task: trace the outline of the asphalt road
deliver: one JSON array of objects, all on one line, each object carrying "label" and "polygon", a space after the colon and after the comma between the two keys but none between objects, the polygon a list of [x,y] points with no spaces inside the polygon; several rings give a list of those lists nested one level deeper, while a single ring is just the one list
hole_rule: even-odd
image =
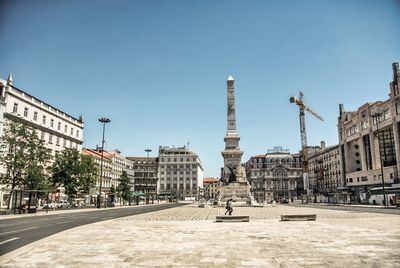
[{"label": "asphalt road", "polygon": [[118,218],[139,214],[166,209],[184,205],[179,203],[172,203],[170,204],[161,204],[145,206],[136,206],[120,208],[91,211],[87,211],[83,210],[78,212],[49,215],[26,217],[20,217],[0,220],[0,256],[33,242],[62,231],[79,226],[96,222]]}]

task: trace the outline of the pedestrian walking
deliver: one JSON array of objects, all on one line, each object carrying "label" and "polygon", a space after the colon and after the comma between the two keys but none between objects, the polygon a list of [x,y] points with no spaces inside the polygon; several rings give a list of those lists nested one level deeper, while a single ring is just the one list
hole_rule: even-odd
[{"label": "pedestrian walking", "polygon": [[233,210],[232,205],[232,199],[228,199],[227,204],[226,202],[226,207],[225,216],[228,212],[229,214],[227,215],[232,215]]}]

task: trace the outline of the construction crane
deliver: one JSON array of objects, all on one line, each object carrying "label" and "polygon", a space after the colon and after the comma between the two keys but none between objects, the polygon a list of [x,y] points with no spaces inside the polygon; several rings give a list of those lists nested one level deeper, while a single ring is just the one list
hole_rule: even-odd
[{"label": "construction crane", "polygon": [[307,139],[306,135],[305,116],[305,111],[307,111],[320,120],[323,121],[323,118],[315,112],[307,105],[306,105],[303,100],[304,94],[301,90],[299,93],[299,98],[294,97],[290,97],[290,103],[295,103],[298,107],[299,105],[300,112],[299,116],[300,122],[301,145],[301,152],[303,160],[303,176],[305,185],[303,186],[307,187],[308,192],[309,194],[308,173],[308,160]]}]

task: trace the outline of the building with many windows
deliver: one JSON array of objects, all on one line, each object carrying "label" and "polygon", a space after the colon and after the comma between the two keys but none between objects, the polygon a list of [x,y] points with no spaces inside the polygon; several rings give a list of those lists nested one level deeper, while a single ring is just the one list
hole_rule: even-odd
[{"label": "building with many windows", "polygon": [[158,184],[158,157],[127,157],[128,165],[133,173],[133,196],[137,204],[140,199],[145,199],[147,203],[151,202],[152,203],[157,200],[158,190],[157,188]]},{"label": "building with many windows", "polygon": [[95,162],[98,167],[100,175],[101,164],[102,168],[101,175],[96,179],[95,189],[91,190],[91,195],[92,203],[96,204],[97,197],[99,193],[100,181],[101,178],[102,195],[109,195],[111,188],[113,184],[112,177],[112,161],[108,154],[103,154],[103,160],[101,150],[95,150],[86,148],[82,148],[82,155],[87,155],[93,157]]},{"label": "building with many windows", "polygon": [[219,179],[217,178],[208,177],[203,179],[204,195],[205,200],[213,200],[217,198],[218,192],[218,187],[219,187],[221,183]]},{"label": "building with many windows", "polygon": [[185,146],[176,148],[167,146],[159,146],[159,190],[160,195],[169,195],[183,200],[186,199],[195,199],[203,185],[203,168],[199,157],[195,152],[191,151]]},{"label": "building with many windows", "polygon": [[309,148],[308,153],[309,158],[308,160],[309,174],[310,188],[312,189],[312,193],[318,196],[318,201],[330,201],[328,198],[329,196],[333,202],[335,197],[335,193],[337,193],[337,189],[341,186],[341,163],[339,153],[339,145],[334,145],[326,147],[325,142],[321,141],[321,145]]},{"label": "building with many windows", "polygon": [[[100,171],[101,167],[101,159],[103,155],[102,180],[102,192],[106,197],[111,196],[112,192],[112,188],[116,189],[120,183],[120,178],[123,172],[126,171],[131,183],[131,192],[133,193],[135,189],[135,162],[123,156],[120,151],[116,149],[108,151],[104,150],[103,153],[100,146],[95,149],[91,149],[85,148],[82,150],[82,154],[92,156]],[[100,175],[96,182],[95,188],[92,192],[92,199],[95,199],[98,194],[98,190],[100,186]]]},{"label": "building with many windows", "polygon": [[286,198],[292,200],[300,197],[304,193],[302,170],[302,163],[300,154],[291,154],[289,150],[285,150],[281,147],[275,147],[264,154],[253,156],[247,161],[246,166],[247,179],[251,186],[251,194],[258,203],[270,202],[274,199]]},{"label": "building with many windows", "polygon": [[[0,78],[0,138],[4,133],[4,128],[7,121],[14,121],[23,123],[35,130],[39,138],[43,140],[46,148],[50,149],[53,156],[65,148],[74,148],[81,152],[82,149],[84,124],[82,116],[78,118],[72,116],[26,92],[14,86],[11,73],[6,81]],[[10,192],[7,185],[3,185],[0,194],[0,208],[9,198]],[[5,168],[0,162],[0,173],[5,173]]]},{"label": "building with many windows", "polygon": [[12,120],[24,123],[36,130],[39,136],[45,143],[46,148],[50,149],[53,156],[58,152],[66,148],[74,148],[80,151],[82,150],[83,136],[83,131],[84,125],[82,116],[76,118],[41,100],[14,86],[11,74],[7,81],[0,79],[0,132],[3,132],[3,129],[5,120]]},{"label": "building with many windows", "polygon": [[347,187],[352,193],[353,201],[366,201],[366,192],[373,187],[383,186],[383,180],[386,186],[393,184],[399,183],[400,171],[400,98],[399,91],[400,75],[398,63],[393,63],[393,80],[390,84],[390,98],[384,101],[379,101],[364,104],[355,111],[345,111],[342,103],[340,106],[340,112],[338,120],[339,144],[339,150],[343,176],[341,185]]}]

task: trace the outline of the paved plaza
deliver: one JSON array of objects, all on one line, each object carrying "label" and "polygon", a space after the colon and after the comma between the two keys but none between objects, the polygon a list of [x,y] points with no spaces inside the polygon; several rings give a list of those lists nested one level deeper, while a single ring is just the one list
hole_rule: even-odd
[{"label": "paved plaza", "polygon": [[[400,216],[393,215],[286,206],[282,205],[255,208],[249,207],[234,207],[234,215],[249,215],[251,220],[247,223],[215,223],[215,216],[224,214],[224,208],[207,207],[200,208],[193,204],[182,207],[90,224],[65,231],[36,242],[1,257],[0,266],[5,267],[187,267],[400,267]],[[300,221],[296,222],[280,222],[280,214],[310,214],[317,213],[317,220],[313,222]]]}]

